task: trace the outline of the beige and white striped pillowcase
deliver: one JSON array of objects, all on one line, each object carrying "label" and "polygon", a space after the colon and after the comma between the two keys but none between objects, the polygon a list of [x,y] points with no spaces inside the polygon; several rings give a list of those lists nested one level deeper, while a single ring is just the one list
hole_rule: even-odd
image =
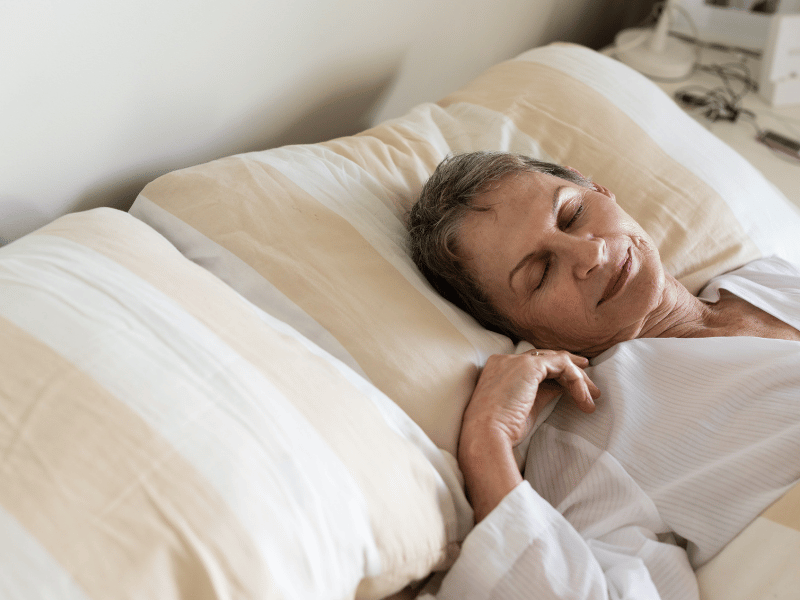
[{"label": "beige and white striped pillowcase", "polygon": [[472,522],[456,471],[414,423],[374,387],[285,324],[262,313],[213,276],[185,259],[162,237],[133,217],[107,208],[68,216],[0,250],[0,449],[3,484],[0,488],[0,571],[11,597],[107,598],[112,597],[352,598],[380,598],[447,563]]},{"label": "beige and white striped pillowcase", "polygon": [[405,410],[441,448],[455,454],[461,415],[470,395],[478,368],[490,353],[513,351],[509,340],[488,333],[433,293],[412,265],[406,251],[405,216],[429,174],[446,154],[481,149],[509,150],[574,166],[615,192],[620,205],[640,222],[658,243],[666,268],[695,293],[713,276],[769,253],[800,263],[800,247],[794,241],[800,218],[779,192],[737,154],[687,116],[651,82],[616,61],[579,46],[555,45],[535,50],[493,68],[439,103],[421,105],[406,115],[356,135],[320,144],[288,147],[241,155],[170,173],[146,186],[130,211],[163,233],[187,256],[212,271],[260,307],[288,323],[371,380]]},{"label": "beige and white striped pillowcase", "polygon": [[485,331],[434,293],[416,272],[405,250],[405,227],[391,205],[391,197],[382,195],[383,186],[370,177],[347,172],[353,165],[337,154],[320,161],[304,147],[269,152],[254,157],[238,156],[169,174],[148,185],[131,212],[166,234],[186,256],[207,267],[261,308],[288,321],[304,334],[344,360],[400,405],[439,446],[455,457],[461,415],[476,381],[479,366],[490,353],[514,351],[510,339]]}]

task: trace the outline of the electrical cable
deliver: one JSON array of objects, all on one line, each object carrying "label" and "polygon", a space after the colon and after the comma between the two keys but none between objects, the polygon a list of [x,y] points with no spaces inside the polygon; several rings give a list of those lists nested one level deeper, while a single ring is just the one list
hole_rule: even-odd
[{"label": "electrical cable", "polygon": [[755,119],[755,113],[741,106],[742,99],[751,91],[756,91],[758,87],[747,66],[742,62],[734,63],[703,65],[697,65],[695,69],[716,75],[722,80],[722,86],[711,89],[696,85],[680,89],[675,92],[674,97],[684,108],[701,110],[706,118],[713,122],[721,120],[735,122],[743,115]]},{"label": "electrical cable", "polygon": [[[755,112],[741,106],[741,101],[748,93],[757,91],[758,87],[749,70],[743,62],[722,64],[698,65],[698,70],[714,74],[721,79],[723,85],[711,89],[695,84],[677,90],[674,95],[675,99],[687,111],[700,110],[704,117],[713,122],[722,121],[736,122],[742,119],[754,127],[758,140],[768,132],[760,126]],[[800,165],[796,158],[787,155],[766,143],[775,156],[783,161],[796,166]],[[791,130],[790,123],[792,119],[786,119],[785,125]]]}]

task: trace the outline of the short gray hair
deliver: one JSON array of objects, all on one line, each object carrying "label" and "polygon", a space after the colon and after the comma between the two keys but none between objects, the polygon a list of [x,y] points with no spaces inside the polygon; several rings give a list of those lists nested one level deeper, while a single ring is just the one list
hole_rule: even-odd
[{"label": "short gray hair", "polygon": [[410,248],[413,261],[438,293],[470,314],[484,327],[506,335],[517,341],[524,338],[523,330],[508,317],[502,314],[492,305],[486,292],[480,287],[460,256],[459,231],[467,212],[489,210],[475,205],[475,199],[508,177],[521,172],[539,172],[553,175],[585,187],[590,187],[591,183],[575,171],[556,164],[540,161],[524,155],[501,152],[480,151],[449,156],[441,162],[424,186],[419,198],[410,211],[409,220]]}]

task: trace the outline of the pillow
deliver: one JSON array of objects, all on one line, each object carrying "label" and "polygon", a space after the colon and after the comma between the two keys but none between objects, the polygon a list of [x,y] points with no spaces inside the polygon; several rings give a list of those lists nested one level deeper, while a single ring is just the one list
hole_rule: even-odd
[{"label": "pillow", "polygon": [[179,598],[222,597],[261,598],[380,598],[449,563],[472,522],[457,471],[406,414],[360,376],[283,323],[257,309],[214,276],[187,260],[154,230],[122,211],[98,209],[62,218],[0,250],[0,454],[3,458],[0,497],[0,576],[5,596],[19,598]]},{"label": "pillow", "polygon": [[509,340],[482,330],[473,320],[437,297],[412,264],[406,250],[405,219],[426,178],[447,154],[482,149],[513,151],[572,166],[614,191],[621,206],[640,222],[658,243],[666,268],[695,293],[712,277],[770,253],[800,264],[800,246],[794,241],[800,218],[783,196],[741,157],[684,113],[653,83],[619,62],[580,46],[559,44],[536,49],[488,70],[475,81],[437,103],[422,104],[404,116],[353,136],[318,144],[286,147],[230,157],[165,175],[145,187],[130,211],[169,238],[186,256],[216,274],[259,307],[288,323],[362,374],[398,403],[442,449],[455,454],[461,415],[474,385],[477,370],[491,353],[512,351]]},{"label": "pillow", "polygon": [[[409,414],[440,447],[455,457],[461,416],[476,382],[478,367],[493,353],[514,351],[510,339],[489,332],[438,296],[426,283],[408,258],[403,217],[413,192],[405,178],[413,176],[416,190],[437,162],[433,154],[423,163],[417,158],[420,151],[398,134],[396,147],[388,149],[378,137],[392,134],[379,131],[359,137],[317,145],[291,147],[225,159],[168,174],[145,187],[130,212],[160,231],[188,257],[213,272],[256,305],[289,324],[375,384]],[[432,122],[444,112],[431,106],[418,112],[431,131],[438,128]],[[352,162],[359,155],[373,162],[368,170]],[[374,158],[384,152],[382,167]]]}]

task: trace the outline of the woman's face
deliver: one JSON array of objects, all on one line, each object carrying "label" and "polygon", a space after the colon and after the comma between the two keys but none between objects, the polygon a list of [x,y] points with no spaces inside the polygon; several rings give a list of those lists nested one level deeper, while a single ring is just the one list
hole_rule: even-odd
[{"label": "woman's face", "polygon": [[637,337],[654,315],[665,290],[665,276],[657,249],[649,235],[617,205],[614,194],[602,187],[586,188],[551,175],[524,171],[506,178],[497,186],[479,197],[475,205],[491,210],[468,212],[459,233],[460,249],[467,265],[496,308],[519,325],[530,342],[540,348],[561,349],[593,356],[618,342]]}]

